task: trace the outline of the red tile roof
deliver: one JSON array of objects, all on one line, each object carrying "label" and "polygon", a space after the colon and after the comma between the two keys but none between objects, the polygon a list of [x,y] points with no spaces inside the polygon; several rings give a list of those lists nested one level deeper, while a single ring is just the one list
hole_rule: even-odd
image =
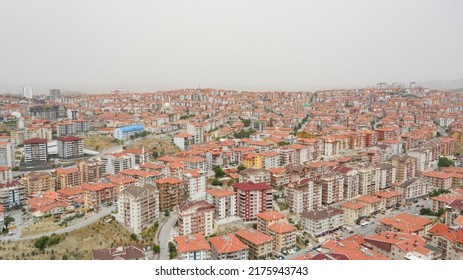
[{"label": "red tile roof", "polygon": [[201,233],[195,233],[197,234],[179,236],[175,237],[175,240],[178,246],[178,252],[180,253],[184,253],[198,251],[210,251],[211,249],[209,244]]},{"label": "red tile roof", "polygon": [[214,247],[216,252],[220,254],[229,253],[245,250],[249,250],[249,247],[240,241],[235,235],[231,234],[229,235],[220,236],[216,237],[212,237],[208,239],[208,240],[213,248]]}]

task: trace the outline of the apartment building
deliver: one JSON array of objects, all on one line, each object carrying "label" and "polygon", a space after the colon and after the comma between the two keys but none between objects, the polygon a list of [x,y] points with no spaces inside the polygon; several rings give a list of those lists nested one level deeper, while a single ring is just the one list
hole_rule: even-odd
[{"label": "apartment building", "polygon": [[173,208],[177,206],[186,199],[186,194],[185,185],[183,181],[179,179],[171,177],[166,177],[156,180],[155,179],[155,184],[159,192],[159,203],[160,211],[172,210]]},{"label": "apartment building", "polygon": [[131,154],[121,153],[113,153],[113,154],[102,156],[103,168],[103,174],[107,174],[114,175],[124,170],[133,168],[135,165],[135,155]]},{"label": "apartment building", "polygon": [[179,207],[178,218],[179,230],[181,235],[187,235],[191,234],[200,233],[205,236],[209,236],[213,233],[214,225],[214,205],[209,203],[204,200],[199,201],[185,201],[180,203]]},{"label": "apartment building", "polygon": [[212,260],[249,260],[249,247],[241,241],[233,234],[218,236],[209,238],[208,240],[211,246],[211,250]]},{"label": "apartment building", "polygon": [[82,184],[82,178],[79,169],[76,167],[70,167],[66,168],[58,168],[53,172],[52,173],[56,179],[56,189],[64,188],[69,187],[73,187],[78,186]]},{"label": "apartment building", "polygon": [[314,179],[307,178],[299,181],[288,184],[285,188],[286,196],[286,202],[289,208],[292,213],[299,214],[306,211],[310,211],[321,207],[322,203],[322,185],[317,183]]},{"label": "apartment building", "polygon": [[159,219],[159,195],[155,185],[145,185],[140,187],[136,186],[130,186],[124,189],[118,196],[117,204],[118,212],[116,216],[116,220],[123,224],[137,234],[141,233],[146,228],[150,226]]},{"label": "apartment building", "polygon": [[272,190],[268,184],[264,183],[233,183],[233,191],[237,193],[237,208],[238,216],[244,219],[244,221],[255,221],[258,213],[260,213],[272,209]]},{"label": "apartment building", "polygon": [[244,244],[249,247],[249,259],[254,260],[266,259],[272,255],[274,245],[273,244],[274,241],[272,237],[253,229],[243,229],[235,232],[236,237]]},{"label": "apartment building", "polygon": [[394,186],[394,190],[400,192],[402,195],[402,199],[406,202],[411,202],[417,199],[427,197],[432,189],[431,185],[429,181],[426,177],[422,177],[418,178],[411,178],[406,180],[401,183],[396,183]]},{"label": "apartment building", "polygon": [[174,141],[174,143],[179,149],[184,151],[189,149],[190,146],[193,145],[194,139],[193,135],[185,133],[181,133],[179,134],[178,134],[173,137]]},{"label": "apartment building", "polygon": [[60,189],[56,191],[57,197],[57,201],[70,205],[75,204],[79,205],[83,205],[83,189],[80,187],[76,187],[72,188],[66,188]]},{"label": "apartment building", "polygon": [[183,179],[185,182],[185,186],[188,192],[188,199],[191,200],[195,200],[203,198],[204,199],[206,195],[206,172],[198,169],[199,170],[190,170],[183,172]]},{"label": "apartment building", "polygon": [[395,167],[396,171],[396,177],[395,175],[396,182],[402,182],[410,178],[417,177],[418,165],[418,160],[414,157],[406,155],[395,155],[390,158],[391,164]]},{"label": "apartment building", "polygon": [[370,236],[364,238],[365,241],[364,246],[384,256],[394,260],[404,260],[408,254],[426,256],[425,260],[426,259],[432,259],[433,255],[431,250],[425,247],[426,246],[426,242],[424,238],[420,236],[416,235],[402,233],[386,232],[381,233]]},{"label": "apartment building", "polygon": [[101,183],[85,183],[81,185],[83,191],[84,207],[90,209],[100,207],[106,204],[112,203],[117,200],[116,189],[115,184],[109,183],[99,182]]},{"label": "apartment building", "polygon": [[401,213],[392,217],[388,217],[384,218],[379,221],[379,227],[382,231],[397,232],[417,235],[422,236],[426,235],[433,223],[433,220],[426,218],[406,213]]},{"label": "apartment building", "polygon": [[189,134],[193,136],[193,143],[195,144],[199,144],[204,143],[205,139],[205,132],[203,124],[199,123],[194,124],[188,123],[187,126],[187,134]]},{"label": "apartment building", "polygon": [[327,207],[301,213],[301,222],[302,228],[314,237],[318,237],[328,233],[339,228],[344,224],[344,220],[343,211],[337,208],[329,206]]},{"label": "apartment building", "polygon": [[332,172],[337,175],[340,175],[344,177],[343,195],[343,199],[351,199],[356,197],[359,193],[359,176],[357,170],[345,166],[339,165],[332,169]]},{"label": "apartment building", "polygon": [[266,169],[275,168],[279,166],[280,166],[280,156],[278,152],[272,151],[268,151],[270,152],[261,152],[260,155],[262,156],[263,166]]},{"label": "apartment building", "polygon": [[66,159],[70,159],[74,158],[83,157],[84,155],[83,143],[83,139],[78,137],[72,136],[66,136],[68,137],[63,137],[57,138],[58,152],[58,156],[61,158]]},{"label": "apartment building", "polygon": [[5,209],[13,207],[20,205],[24,205],[26,201],[25,189],[22,183],[18,180],[14,180],[4,183],[0,183],[0,203]]},{"label": "apartment building", "polygon": [[286,252],[296,246],[296,232],[297,228],[290,224],[286,222],[277,222],[268,226],[268,235],[272,237],[274,241],[274,251],[281,252]]},{"label": "apartment building", "polygon": [[344,190],[344,177],[333,173],[328,173],[323,175],[317,180],[316,184],[320,184],[322,187],[322,204],[327,205],[335,203],[343,200]]},{"label": "apartment building", "polygon": [[429,229],[428,234],[429,239],[429,244],[438,248],[442,252],[442,256],[441,256],[443,260],[463,260],[463,228],[453,228],[441,223],[437,223]]},{"label": "apartment building", "polygon": [[274,168],[270,168],[269,170],[271,174],[271,182],[270,184],[273,189],[278,189],[282,188],[288,184],[289,182],[289,176],[284,167],[276,167]]},{"label": "apartment building", "polygon": [[365,215],[369,216],[374,215],[378,213],[383,210],[381,202],[381,199],[375,196],[361,196],[356,199],[357,201],[358,202],[366,204],[366,210]]},{"label": "apartment building", "polygon": [[46,163],[48,160],[48,153],[47,144],[48,140],[46,139],[34,138],[27,140],[24,141],[24,162],[27,164],[33,164]]},{"label": "apartment building", "polygon": [[175,241],[177,245],[178,259],[183,260],[212,260],[211,248],[210,244],[209,244],[201,233],[197,233],[195,234],[183,235],[175,237]]},{"label": "apartment building", "polygon": [[428,171],[423,173],[424,177],[428,178],[432,189],[450,189],[452,186],[452,173],[441,172],[435,171]]},{"label": "apartment building", "polygon": [[356,225],[357,221],[362,218],[366,216],[367,204],[360,202],[345,202],[340,205],[341,209],[343,212],[344,223],[352,226]]},{"label": "apartment building", "polygon": [[229,220],[237,220],[237,196],[236,192],[231,191],[222,189],[213,189],[215,188],[206,190],[206,199],[210,204],[214,205],[214,218],[217,224]]},{"label": "apartment building", "polygon": [[378,167],[374,166],[370,166],[366,168],[362,168],[358,169],[359,181],[359,194],[362,195],[371,195],[375,192],[379,191],[379,183],[378,185],[379,180],[380,170]]},{"label": "apartment building", "polygon": [[381,199],[381,209],[389,209],[395,207],[402,202],[402,193],[392,190],[388,190],[390,191],[382,191],[374,193],[375,196]]},{"label": "apartment building", "polygon": [[14,150],[13,145],[9,142],[0,142],[0,166],[4,166],[13,167],[14,161]]},{"label": "apartment building", "polygon": [[5,166],[0,166],[0,183],[3,183],[11,181],[13,179],[11,167]]},{"label": "apartment building", "polygon": [[101,179],[103,178],[104,170],[103,162],[99,160],[90,159],[92,160],[87,160],[81,161],[77,163],[82,178],[82,182],[92,183],[93,182],[97,182]]},{"label": "apartment building", "polygon": [[285,216],[283,213],[272,210],[270,210],[257,214],[257,230],[263,233],[268,234],[269,234],[268,227],[273,224],[279,222],[284,222],[285,220]]},{"label": "apartment building", "polygon": [[242,183],[250,182],[255,183],[259,183],[263,182],[267,184],[271,184],[271,175],[270,171],[267,170],[262,168],[260,169],[248,168],[239,172],[239,182]]},{"label": "apartment building", "polygon": [[65,122],[61,122],[56,124],[57,136],[59,137],[70,136],[76,134],[74,123],[66,121]]},{"label": "apartment building", "polygon": [[50,173],[46,172],[42,172],[32,171],[23,176],[23,184],[25,188],[25,192],[28,197],[36,196],[44,193],[48,191],[55,191],[55,179]]}]

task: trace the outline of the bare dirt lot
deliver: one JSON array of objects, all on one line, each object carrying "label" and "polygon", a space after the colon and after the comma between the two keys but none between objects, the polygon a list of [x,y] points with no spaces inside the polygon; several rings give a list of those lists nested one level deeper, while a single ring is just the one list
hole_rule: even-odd
[{"label": "bare dirt lot", "polygon": [[87,260],[92,259],[92,250],[99,249],[113,248],[117,246],[123,246],[138,243],[130,239],[130,233],[124,227],[114,220],[108,223],[103,219],[89,226],[67,233],[58,235],[61,239],[58,244],[45,247],[43,251],[33,246],[36,240],[32,240],[12,242],[4,242],[0,243],[0,259],[19,260],[48,259],[64,259]]},{"label": "bare dirt lot", "polygon": [[84,138],[84,148],[96,151],[100,151],[114,147],[119,145],[121,144],[117,142],[114,137],[110,136],[89,136]]}]

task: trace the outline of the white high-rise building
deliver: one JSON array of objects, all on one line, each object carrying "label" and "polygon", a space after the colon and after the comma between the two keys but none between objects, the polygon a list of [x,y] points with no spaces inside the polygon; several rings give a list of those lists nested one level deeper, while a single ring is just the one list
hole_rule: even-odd
[{"label": "white high-rise building", "polygon": [[33,91],[32,87],[23,87],[23,97],[30,99],[31,99],[33,95]]},{"label": "white high-rise building", "polygon": [[8,142],[0,142],[0,166],[4,166],[13,167],[14,157],[14,153],[12,144]]},{"label": "white high-rise building", "polygon": [[159,219],[159,195],[155,186],[151,185],[146,185],[142,187],[130,186],[124,189],[119,196],[117,204],[118,206],[118,213],[116,217],[117,221],[132,229],[135,233],[139,233]]}]

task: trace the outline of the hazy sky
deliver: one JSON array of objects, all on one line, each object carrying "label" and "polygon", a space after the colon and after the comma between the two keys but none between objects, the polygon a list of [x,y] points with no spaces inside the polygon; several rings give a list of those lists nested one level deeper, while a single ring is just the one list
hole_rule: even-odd
[{"label": "hazy sky", "polygon": [[0,0],[0,92],[19,92],[22,86],[30,85],[37,91],[55,87],[65,90],[96,91],[107,91],[111,89],[150,90],[204,87],[267,90],[307,90],[322,86],[334,87],[372,85],[379,81],[400,82],[457,79],[463,78],[463,1],[387,0],[341,1],[241,0],[224,1],[214,0],[159,1],[149,0],[78,0],[74,1],[52,0]]}]

